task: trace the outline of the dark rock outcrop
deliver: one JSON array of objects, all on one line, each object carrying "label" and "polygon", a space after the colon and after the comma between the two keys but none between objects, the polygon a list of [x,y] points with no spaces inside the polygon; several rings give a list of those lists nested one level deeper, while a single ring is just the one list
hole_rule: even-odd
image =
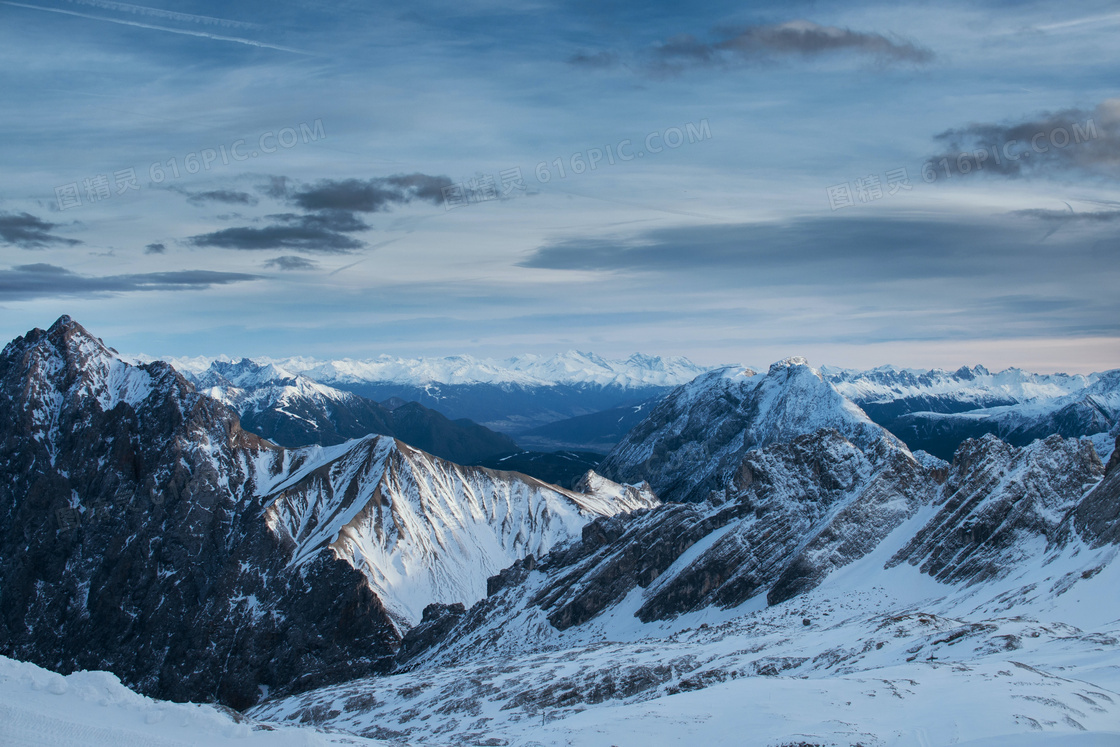
[{"label": "dark rock outcrop", "polygon": [[127,684],[147,694],[174,700],[216,701],[239,708],[256,702],[262,685],[278,692],[310,687],[385,668],[397,647],[398,635],[360,572],[325,551],[298,572],[288,568],[291,549],[260,520],[265,507],[258,493],[259,466],[274,462],[280,450],[241,428],[235,414],[197,391],[166,363],[135,367],[123,362],[75,322],[64,316],[47,331],[35,330],[7,345],[0,359],[0,541],[0,653],[63,672],[86,668],[113,671]]},{"label": "dark rock outcrop", "polygon": [[1047,547],[1063,541],[1062,525],[1067,514],[1102,476],[1103,468],[1091,442],[1054,436],[1018,449],[990,435],[965,442],[958,450],[941,497],[942,509],[891,560],[888,567],[906,561],[941,581],[977,583],[1000,576],[1032,552],[1032,539]]},{"label": "dark rock outcrop", "polygon": [[1107,466],[1104,479],[1082,500],[1072,514],[1072,522],[1081,536],[1093,546],[1098,547],[1105,544],[1120,544],[1120,437],[1118,437],[1116,447]]}]

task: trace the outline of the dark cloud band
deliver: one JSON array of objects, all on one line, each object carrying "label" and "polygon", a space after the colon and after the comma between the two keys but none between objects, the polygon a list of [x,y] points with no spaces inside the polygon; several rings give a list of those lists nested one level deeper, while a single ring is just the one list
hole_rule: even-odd
[{"label": "dark cloud band", "polygon": [[200,289],[258,279],[257,275],[200,270],[192,270],[108,276],[91,276],[81,275],[58,266],[43,263],[17,266],[7,270],[0,270],[0,300],[25,300],[34,298],[66,296],[94,296],[142,291],[176,291]]}]

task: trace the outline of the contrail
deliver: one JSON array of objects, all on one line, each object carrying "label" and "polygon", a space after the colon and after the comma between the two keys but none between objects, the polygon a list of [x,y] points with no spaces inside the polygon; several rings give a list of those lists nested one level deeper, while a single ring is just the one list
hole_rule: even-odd
[{"label": "contrail", "polygon": [[113,11],[152,16],[177,21],[199,23],[209,25],[219,25],[224,27],[259,28],[259,24],[245,22],[228,19],[196,15],[111,1],[112,0],[66,0],[73,4],[85,5]]},{"label": "contrail", "polygon": [[[366,256],[354,262],[338,268],[328,273],[328,276],[333,276],[362,262],[366,261],[370,257]],[[377,243],[368,247],[367,250],[372,251],[401,240],[403,237],[399,237]]]},{"label": "contrail", "polygon": [[1082,18],[1038,26],[1034,27],[1038,30],[1048,31],[1074,27],[1083,25],[1116,22],[1120,21],[1120,13],[1114,13],[1105,15]]},{"label": "contrail", "polygon": [[265,48],[302,55],[315,56],[314,53],[296,49],[238,37],[225,36],[203,32],[193,31],[100,16],[59,9],[21,3],[8,0],[0,0],[0,4],[61,14],[135,27],[161,31],[215,40],[239,43],[260,48]]}]

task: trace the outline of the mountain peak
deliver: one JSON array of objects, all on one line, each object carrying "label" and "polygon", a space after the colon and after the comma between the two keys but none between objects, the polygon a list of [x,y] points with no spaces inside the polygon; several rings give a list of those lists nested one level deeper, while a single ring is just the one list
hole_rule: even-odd
[{"label": "mountain peak", "polygon": [[801,357],[789,357],[772,365],[766,376],[756,376],[752,370],[734,366],[710,372],[671,392],[621,441],[599,467],[610,478],[627,484],[646,479],[663,499],[692,502],[706,500],[712,491],[719,492],[729,485],[746,452],[832,429],[858,449],[866,453],[906,452],[904,444],[872,421],[859,407],[844,397]]},{"label": "mountain peak", "polygon": [[53,332],[73,326],[81,327],[68,315],[64,314],[59,317],[49,329],[48,332]]},{"label": "mountain peak", "polygon": [[798,367],[803,367],[811,369],[806,358],[799,356],[790,356],[772,364],[769,369],[769,374],[773,374],[786,369]]}]

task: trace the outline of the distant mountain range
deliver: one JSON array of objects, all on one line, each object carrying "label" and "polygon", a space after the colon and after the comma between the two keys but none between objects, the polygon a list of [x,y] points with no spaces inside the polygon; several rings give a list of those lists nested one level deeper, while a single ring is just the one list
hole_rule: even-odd
[{"label": "distant mountain range", "polygon": [[905,441],[911,449],[925,451],[948,460],[964,440],[993,434],[1014,445],[1024,446],[1038,439],[1057,434],[1066,437],[1090,437],[1106,460],[1120,427],[1120,369],[1087,375],[1035,374],[1012,368],[994,374],[980,365],[951,371],[935,370],[928,371],[883,367],[867,371],[821,368],[822,375],[842,394],[860,406],[874,420]]},{"label": "distant mountain range", "polygon": [[[453,419],[467,419],[515,437],[532,429],[565,419],[638,404],[655,399],[709,369],[681,357],[666,358],[636,354],[625,360],[610,360],[590,353],[570,352],[549,357],[530,355],[520,356],[501,361],[463,356],[405,359],[386,356],[364,361],[345,360],[323,361],[308,358],[254,359],[258,365],[274,367],[377,402],[393,399],[415,402]],[[215,363],[225,364],[231,361],[199,358],[169,360],[186,375],[200,375]],[[603,436],[593,433],[586,442],[567,444],[571,448],[593,451],[602,447]]]},{"label": "distant mountain range", "polygon": [[201,391],[236,410],[244,428],[282,446],[332,445],[371,434],[394,436],[413,446],[443,458],[466,464],[522,451],[511,438],[465,419],[451,420],[440,413],[413,402],[390,400],[383,404],[322,384],[273,364],[261,364],[245,359],[237,363],[215,362],[201,373],[188,375]]},{"label": "distant mountain range", "polygon": [[[625,388],[672,387],[686,382],[708,369],[682,357],[664,357],[635,354],[626,359],[607,359],[592,353],[569,351],[551,356],[523,355],[501,360],[463,355],[438,358],[400,358],[385,355],[367,360],[323,360],[299,357],[277,359],[264,357],[255,359],[257,363],[275,365],[324,383],[342,385],[370,383],[423,385],[430,384],[461,385],[484,384],[511,384],[523,386],[582,385]],[[193,358],[169,358],[169,362],[179,370],[200,373],[216,361],[230,363],[229,359]]]},{"label": "distant mountain range", "polygon": [[[255,361],[264,371],[283,371],[288,378],[299,376],[334,390],[356,393],[375,403],[392,399],[416,404],[452,419],[467,419],[513,437],[522,447],[539,452],[563,450],[608,453],[670,390],[712,370],[681,357],[663,358],[636,354],[625,360],[611,360],[575,351],[552,356],[521,356],[502,361],[464,356],[406,359],[384,356],[368,361],[323,361],[301,358]],[[990,433],[1018,446],[1052,434],[1090,438],[1106,456],[1120,427],[1120,370],[1084,375],[1030,373],[1014,368],[994,373],[981,366],[963,367],[954,371],[909,369],[887,366],[865,371],[824,367],[819,372],[844,396],[861,407],[871,419],[902,439],[909,447],[949,460],[962,441]],[[189,376],[224,370],[233,363],[208,359],[178,359],[175,364]],[[258,420],[232,400],[256,430]],[[421,447],[438,453],[436,437]],[[469,462],[461,453],[443,452],[443,456]],[[365,413],[357,422],[374,423],[378,418]],[[477,457],[483,461],[506,454],[487,454]],[[341,435],[358,435],[354,429],[342,429]],[[288,424],[294,431],[306,430],[296,423]],[[389,425],[376,432],[393,432]]]}]

